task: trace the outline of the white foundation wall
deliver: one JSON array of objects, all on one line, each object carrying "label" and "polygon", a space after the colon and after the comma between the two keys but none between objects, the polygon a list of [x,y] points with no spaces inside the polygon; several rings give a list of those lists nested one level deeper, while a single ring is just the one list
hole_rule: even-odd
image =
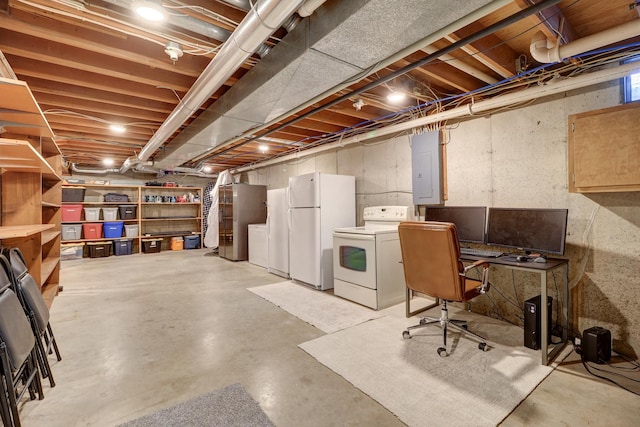
[{"label": "white foundation wall", "polygon": [[[563,94],[525,106],[455,123],[447,122],[446,145],[447,205],[483,205],[489,207],[567,208],[569,213],[566,257],[570,259],[569,277],[571,333],[580,333],[592,326],[603,326],[612,332],[613,348],[632,355],[640,349],[640,310],[636,309],[640,296],[640,192],[585,194],[568,193],[567,117],[571,114],[619,105],[621,97],[619,81],[588,88]],[[358,224],[362,224],[362,209],[367,206],[382,205],[412,205],[410,137],[398,136],[381,142],[353,145],[247,172],[242,181],[267,185],[269,189],[287,187],[288,177],[315,171],[354,175],[356,180]],[[491,273],[492,291],[472,304],[474,309],[521,325],[523,301],[540,293],[539,276],[492,267]],[[549,295],[554,297],[554,319],[562,316],[557,301],[561,295],[562,273],[548,275]]]}]

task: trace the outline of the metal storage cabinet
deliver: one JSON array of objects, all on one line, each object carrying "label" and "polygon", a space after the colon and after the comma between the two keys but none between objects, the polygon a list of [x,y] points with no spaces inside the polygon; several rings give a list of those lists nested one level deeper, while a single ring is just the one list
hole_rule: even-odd
[{"label": "metal storage cabinet", "polygon": [[265,223],[266,219],[266,186],[237,183],[222,185],[219,192],[219,256],[233,261],[248,260],[248,224]]}]

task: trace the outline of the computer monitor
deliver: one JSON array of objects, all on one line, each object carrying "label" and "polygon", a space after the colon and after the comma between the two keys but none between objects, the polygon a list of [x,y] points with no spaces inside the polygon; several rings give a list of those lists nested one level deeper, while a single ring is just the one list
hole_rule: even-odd
[{"label": "computer monitor", "polygon": [[425,221],[431,221],[450,222],[455,224],[457,229],[459,239],[461,242],[480,243],[485,242],[486,206],[429,206],[426,210]]},{"label": "computer monitor", "polygon": [[487,237],[487,244],[490,245],[515,248],[530,252],[538,252],[564,255],[568,209],[533,209],[511,208],[489,208],[488,214]]}]

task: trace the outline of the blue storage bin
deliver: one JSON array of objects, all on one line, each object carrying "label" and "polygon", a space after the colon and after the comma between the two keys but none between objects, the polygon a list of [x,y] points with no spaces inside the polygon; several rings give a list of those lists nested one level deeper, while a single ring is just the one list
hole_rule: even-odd
[{"label": "blue storage bin", "polygon": [[120,221],[113,222],[103,222],[103,236],[106,238],[118,238],[122,237],[124,222]]},{"label": "blue storage bin", "polygon": [[184,236],[184,249],[195,249],[199,248],[200,242],[200,236],[198,235],[186,235],[188,236]]}]

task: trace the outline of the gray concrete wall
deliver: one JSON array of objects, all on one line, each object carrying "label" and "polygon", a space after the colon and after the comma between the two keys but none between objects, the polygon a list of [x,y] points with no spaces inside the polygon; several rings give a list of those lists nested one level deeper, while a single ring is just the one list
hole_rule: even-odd
[{"label": "gray concrete wall", "polygon": [[[502,207],[538,207],[567,208],[569,213],[566,255],[570,260],[569,274],[572,330],[578,332],[595,325],[611,329],[615,349],[630,352],[640,350],[640,312],[637,308],[640,292],[640,192],[597,194],[574,194],[568,192],[567,115],[620,104],[620,87],[616,81],[586,90],[576,91],[521,107],[457,123],[448,123],[447,150],[448,205],[480,205]],[[313,171],[356,175],[358,223],[362,224],[362,210],[365,206],[382,205],[412,205],[411,188],[411,154],[408,136],[400,136],[386,141],[347,147],[248,172],[241,179],[246,182],[268,185],[268,189],[286,187],[289,177]],[[493,291],[474,302],[473,309],[520,324],[522,301],[539,293],[539,276],[523,272],[492,268]],[[549,292],[556,300],[563,275],[556,273],[548,276]],[[554,318],[561,315],[554,307]]]}]

